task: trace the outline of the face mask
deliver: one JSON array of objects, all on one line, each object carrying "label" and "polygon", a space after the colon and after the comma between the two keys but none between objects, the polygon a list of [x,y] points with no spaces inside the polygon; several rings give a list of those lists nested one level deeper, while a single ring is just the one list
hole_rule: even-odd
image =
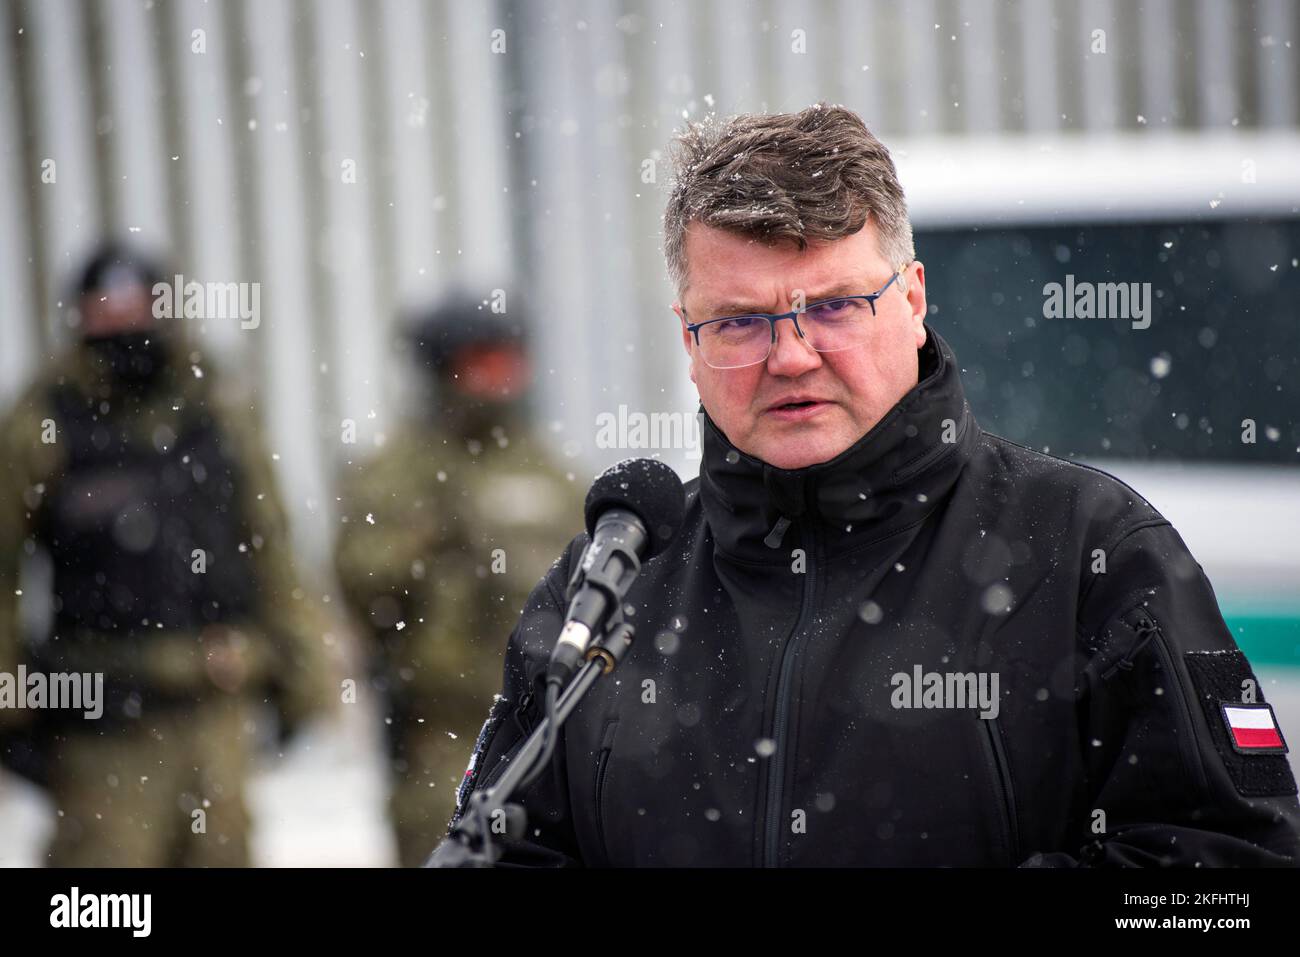
[{"label": "face mask", "polygon": [[166,363],[166,352],[157,332],[131,332],[101,337],[84,339],[85,345],[110,373],[115,382],[132,391],[145,392],[157,381]]}]

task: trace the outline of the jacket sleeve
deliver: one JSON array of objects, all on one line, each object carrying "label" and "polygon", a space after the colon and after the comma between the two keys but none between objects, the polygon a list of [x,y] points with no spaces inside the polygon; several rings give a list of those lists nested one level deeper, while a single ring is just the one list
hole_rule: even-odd
[{"label": "jacket sleeve", "polygon": [[[47,444],[42,439],[45,423],[53,414],[42,401],[43,386],[39,383],[27,391],[0,420],[0,672],[13,673],[28,657],[20,613],[23,561],[34,549],[34,517],[50,478],[62,469],[62,448],[57,440]],[[24,709],[0,709],[0,728],[28,724],[34,716]]]},{"label": "jacket sleeve", "polygon": [[[433,452],[401,435],[363,462],[349,463],[340,473],[341,522],[334,550],[334,567],[347,603],[369,633],[381,634],[392,625],[387,619],[413,621],[430,610],[411,598],[413,590],[425,600],[432,590],[420,587],[419,576],[436,572],[435,562],[444,553],[453,554],[460,542],[449,538],[441,487],[424,465]],[[376,618],[374,609],[389,604],[398,611]]]},{"label": "jacket sleeve", "polygon": [[1222,707],[1247,705],[1263,721],[1275,720],[1261,686],[1223,620],[1210,584],[1177,532],[1163,519],[1152,519],[1125,534],[1112,548],[1104,550],[1105,569],[1085,589],[1080,619],[1081,669],[1076,688],[1081,750],[1087,770],[1086,805],[1077,826],[1078,850],[1037,856],[1026,864],[1041,866],[1297,866],[1300,862],[1300,807],[1286,754],[1277,749],[1243,750],[1235,740]]},{"label": "jacket sleeve", "polygon": [[[579,535],[531,593],[522,615],[509,640],[505,658],[502,690],[481,730],[458,794],[456,810],[448,826],[449,835],[468,807],[470,794],[492,786],[541,720],[544,707],[545,673],[551,650],[560,631],[566,606],[563,600],[570,564],[585,546],[586,535]],[[574,830],[567,773],[566,738],[563,726],[556,742],[551,768],[539,775],[528,788],[516,792],[508,801],[523,806],[527,817],[523,840],[509,841],[494,835],[503,852],[496,865],[502,867],[584,867]]]}]

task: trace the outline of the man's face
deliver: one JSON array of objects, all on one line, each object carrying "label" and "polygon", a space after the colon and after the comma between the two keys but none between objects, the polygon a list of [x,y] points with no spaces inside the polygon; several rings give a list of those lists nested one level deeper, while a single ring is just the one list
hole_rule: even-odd
[{"label": "man's face", "polygon": [[682,301],[672,306],[682,320],[682,340],[691,359],[690,374],[708,414],[737,449],[779,468],[795,469],[829,461],[867,433],[918,381],[918,350],[925,344],[924,266],[915,261],[902,272],[906,294],[896,280],[875,303],[876,313],[864,343],[844,351],[817,353],[798,335],[790,319],[777,323],[777,340],[765,362],[737,369],[714,369],[705,363],[685,323],[745,313],[782,313],[796,308],[800,291],[806,304],[835,295],[860,295],[875,292],[888,281],[895,268],[878,252],[874,222],[870,220],[859,232],[835,241],[811,243],[801,252],[793,242],[773,246],[696,222],[689,224],[686,239],[689,284]]},{"label": "man's face", "polygon": [[462,347],[451,360],[450,369],[454,389],[463,397],[496,402],[507,402],[518,398],[528,389],[531,379],[531,367],[525,351],[516,344],[481,344]]},{"label": "man's face", "polygon": [[89,291],[81,297],[80,310],[83,336],[87,338],[99,338],[127,333],[146,331],[156,326],[152,311],[153,301],[149,287],[142,283],[131,282],[119,283]]}]

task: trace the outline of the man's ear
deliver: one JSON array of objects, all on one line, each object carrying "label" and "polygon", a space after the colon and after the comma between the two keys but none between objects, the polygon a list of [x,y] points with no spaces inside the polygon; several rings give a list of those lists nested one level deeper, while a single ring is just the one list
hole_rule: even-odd
[{"label": "man's ear", "polygon": [[916,345],[919,350],[926,343],[926,333],[924,323],[928,308],[925,289],[924,265],[918,260],[914,260],[905,271],[903,276],[907,281],[907,297],[916,336]]},{"label": "man's ear", "polygon": [[694,359],[692,348],[693,334],[688,331],[686,319],[683,313],[680,302],[674,302],[672,308],[678,317],[681,323],[681,330],[683,346],[691,360],[689,367],[689,373],[692,384],[696,383]]}]

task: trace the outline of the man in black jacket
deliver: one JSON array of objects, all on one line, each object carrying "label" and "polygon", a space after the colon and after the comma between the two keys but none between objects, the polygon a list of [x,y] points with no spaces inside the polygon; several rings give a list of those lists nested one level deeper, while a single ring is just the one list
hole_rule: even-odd
[{"label": "man in black jacket", "polygon": [[[686,485],[686,523],[668,551],[649,561],[628,596],[640,640],[612,680],[600,681],[561,730],[553,766],[516,797],[529,814],[523,839],[507,841],[502,864],[607,866],[1291,865],[1300,860],[1300,807],[1277,720],[1223,621],[1209,583],[1174,528],[1136,492],[1104,473],[1020,447],[980,429],[966,404],[954,355],[926,319],[924,268],[915,260],[903,196],[889,154],[850,110],[824,107],[692,126],[678,142],[677,174],[665,219],[665,247],[692,372],[706,416],[701,474]],[[540,718],[546,664],[563,620],[565,584],[587,541],[580,534],[534,592],[509,642],[503,690],[474,748],[454,823],[472,791],[491,784]]]}]

